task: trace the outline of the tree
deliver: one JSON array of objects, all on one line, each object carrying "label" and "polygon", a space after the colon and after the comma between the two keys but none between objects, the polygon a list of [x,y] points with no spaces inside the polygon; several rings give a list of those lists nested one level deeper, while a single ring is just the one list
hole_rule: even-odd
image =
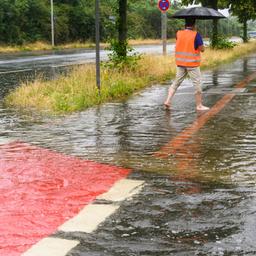
[{"label": "tree", "polygon": [[15,9],[18,11],[19,15],[19,22],[18,26],[19,26],[22,32],[22,39],[24,42],[28,41],[32,41],[32,42],[45,39],[46,38],[51,38],[49,37],[49,33],[50,19],[48,18],[49,14],[49,11],[47,6],[46,1],[23,0],[19,0],[21,1],[15,1]]},{"label": "tree", "polygon": [[[207,7],[213,8],[213,9],[217,10],[222,8],[226,8],[228,5],[227,1],[225,0],[195,0],[197,1],[191,0],[182,0],[182,3],[187,5],[190,4],[194,4],[194,3],[198,4],[202,4],[202,6]],[[213,21],[212,38],[211,36],[212,44],[213,49],[218,43],[218,21],[219,20],[215,19]]]},{"label": "tree", "polygon": [[232,13],[238,17],[240,23],[241,22],[243,25],[243,40],[244,42],[248,42],[247,27],[248,29],[248,21],[252,19],[256,19],[256,9],[255,0],[246,0],[248,1],[240,0],[232,1],[230,0],[229,3],[231,4],[230,7]]},{"label": "tree", "polygon": [[117,53],[119,56],[126,57],[127,55],[127,0],[118,0],[118,11],[119,15],[118,20],[118,37],[119,49]]},{"label": "tree", "polygon": [[[157,39],[161,39],[161,13],[157,7],[158,0],[102,0],[100,5],[101,11],[101,24],[100,29],[101,41],[107,42],[110,39],[115,39],[116,43],[115,48],[121,56],[125,56],[129,49],[127,45],[127,39],[148,38]],[[50,0],[0,0],[0,43],[5,44],[25,44],[28,42],[33,42],[39,40],[46,41],[50,41],[51,37]],[[56,42],[60,44],[76,41],[95,41],[95,23],[94,0],[54,0],[54,14],[55,22]],[[183,28],[183,20],[168,19],[168,38],[174,38],[177,30]],[[208,22],[200,24],[199,20],[198,25],[199,29],[210,35]],[[167,13],[169,17],[176,11],[178,6],[172,0],[172,6]],[[222,31],[226,30],[224,19],[220,27]],[[237,23],[233,31],[238,31]],[[217,0],[222,2],[223,0]]]},{"label": "tree", "polygon": [[18,23],[20,16],[20,15],[17,9],[16,9],[13,1],[4,0],[0,0],[0,41],[1,43],[5,43],[7,42],[12,44],[17,43],[21,44],[22,42],[21,30],[19,26],[18,27]]}]

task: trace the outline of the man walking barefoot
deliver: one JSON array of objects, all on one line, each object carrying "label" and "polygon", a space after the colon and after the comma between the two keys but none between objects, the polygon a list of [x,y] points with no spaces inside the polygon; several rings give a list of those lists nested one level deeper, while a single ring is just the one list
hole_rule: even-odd
[{"label": "man walking barefoot", "polygon": [[206,110],[210,109],[202,104],[201,74],[200,70],[201,56],[200,52],[204,52],[205,48],[204,47],[202,38],[200,34],[196,31],[195,26],[195,19],[186,19],[185,29],[177,32],[176,41],[176,51],[175,53],[177,69],[176,77],[173,83],[169,89],[168,97],[164,103],[165,107],[169,108],[171,100],[177,89],[181,84],[188,74],[191,79],[196,91],[195,93],[196,109],[200,111],[202,110]]}]

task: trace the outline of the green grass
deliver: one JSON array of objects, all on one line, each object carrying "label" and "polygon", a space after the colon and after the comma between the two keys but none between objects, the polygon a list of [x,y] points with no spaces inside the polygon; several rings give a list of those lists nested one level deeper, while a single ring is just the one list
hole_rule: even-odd
[{"label": "green grass", "polygon": [[[77,67],[66,76],[62,76],[55,80],[49,81],[44,81],[39,78],[32,82],[24,83],[9,94],[4,100],[7,106],[23,109],[35,109],[38,111],[47,111],[53,114],[68,113],[81,110],[106,102],[110,102],[122,99],[145,87],[155,83],[164,81],[175,76],[176,68],[174,57],[154,56],[144,56],[139,60],[137,68],[127,69],[120,71],[106,68],[108,67],[102,67],[101,72],[101,95],[99,96],[96,86],[95,69],[95,65],[86,65]],[[232,50],[215,50],[207,49],[203,55],[202,68],[212,68],[224,62],[227,62],[256,50],[256,42],[254,41],[247,44],[242,44],[237,46]]]},{"label": "green grass", "polygon": [[[79,42],[68,43],[68,44],[57,45],[54,47],[52,47],[52,45],[46,42],[39,41],[34,43],[29,43],[22,45],[0,45],[0,53],[11,53],[15,52],[34,51],[53,50],[57,50],[81,48],[91,48],[96,46],[92,43],[88,42],[83,43]],[[104,46],[104,44],[101,45]]]}]

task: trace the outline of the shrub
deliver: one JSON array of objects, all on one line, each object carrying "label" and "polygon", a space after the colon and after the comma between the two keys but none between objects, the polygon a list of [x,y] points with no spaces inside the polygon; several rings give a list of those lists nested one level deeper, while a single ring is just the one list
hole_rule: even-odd
[{"label": "shrub", "polygon": [[[108,55],[109,59],[108,62],[107,62],[102,65],[106,68],[115,69],[122,71],[126,69],[133,70],[135,70],[138,64],[138,61],[141,57],[141,55],[137,53],[134,53],[134,49],[126,43],[125,45],[120,45],[118,41],[114,40],[110,40],[110,46],[106,49],[111,51]],[[124,52],[123,46],[124,47],[126,47],[127,55],[125,56],[121,55],[120,53]]]},{"label": "shrub", "polygon": [[217,49],[233,49],[237,44],[233,42],[229,41],[229,39],[224,36],[218,36],[218,39],[216,44],[213,48],[212,43],[211,41],[211,44],[210,44],[212,48]]}]

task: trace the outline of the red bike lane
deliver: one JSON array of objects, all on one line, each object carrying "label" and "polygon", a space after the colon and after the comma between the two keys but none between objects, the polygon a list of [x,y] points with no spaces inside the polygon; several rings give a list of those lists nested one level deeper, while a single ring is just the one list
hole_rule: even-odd
[{"label": "red bike lane", "polygon": [[0,231],[1,235],[0,240],[0,255],[9,256],[17,256],[24,252],[43,238],[48,236],[55,232],[58,227],[66,221],[74,216],[86,205],[94,201],[97,196],[102,194],[110,189],[114,183],[128,175],[130,170],[108,165],[96,163],[65,155],[25,143],[21,142],[14,142],[0,146],[0,202],[1,206],[0,213]]}]

